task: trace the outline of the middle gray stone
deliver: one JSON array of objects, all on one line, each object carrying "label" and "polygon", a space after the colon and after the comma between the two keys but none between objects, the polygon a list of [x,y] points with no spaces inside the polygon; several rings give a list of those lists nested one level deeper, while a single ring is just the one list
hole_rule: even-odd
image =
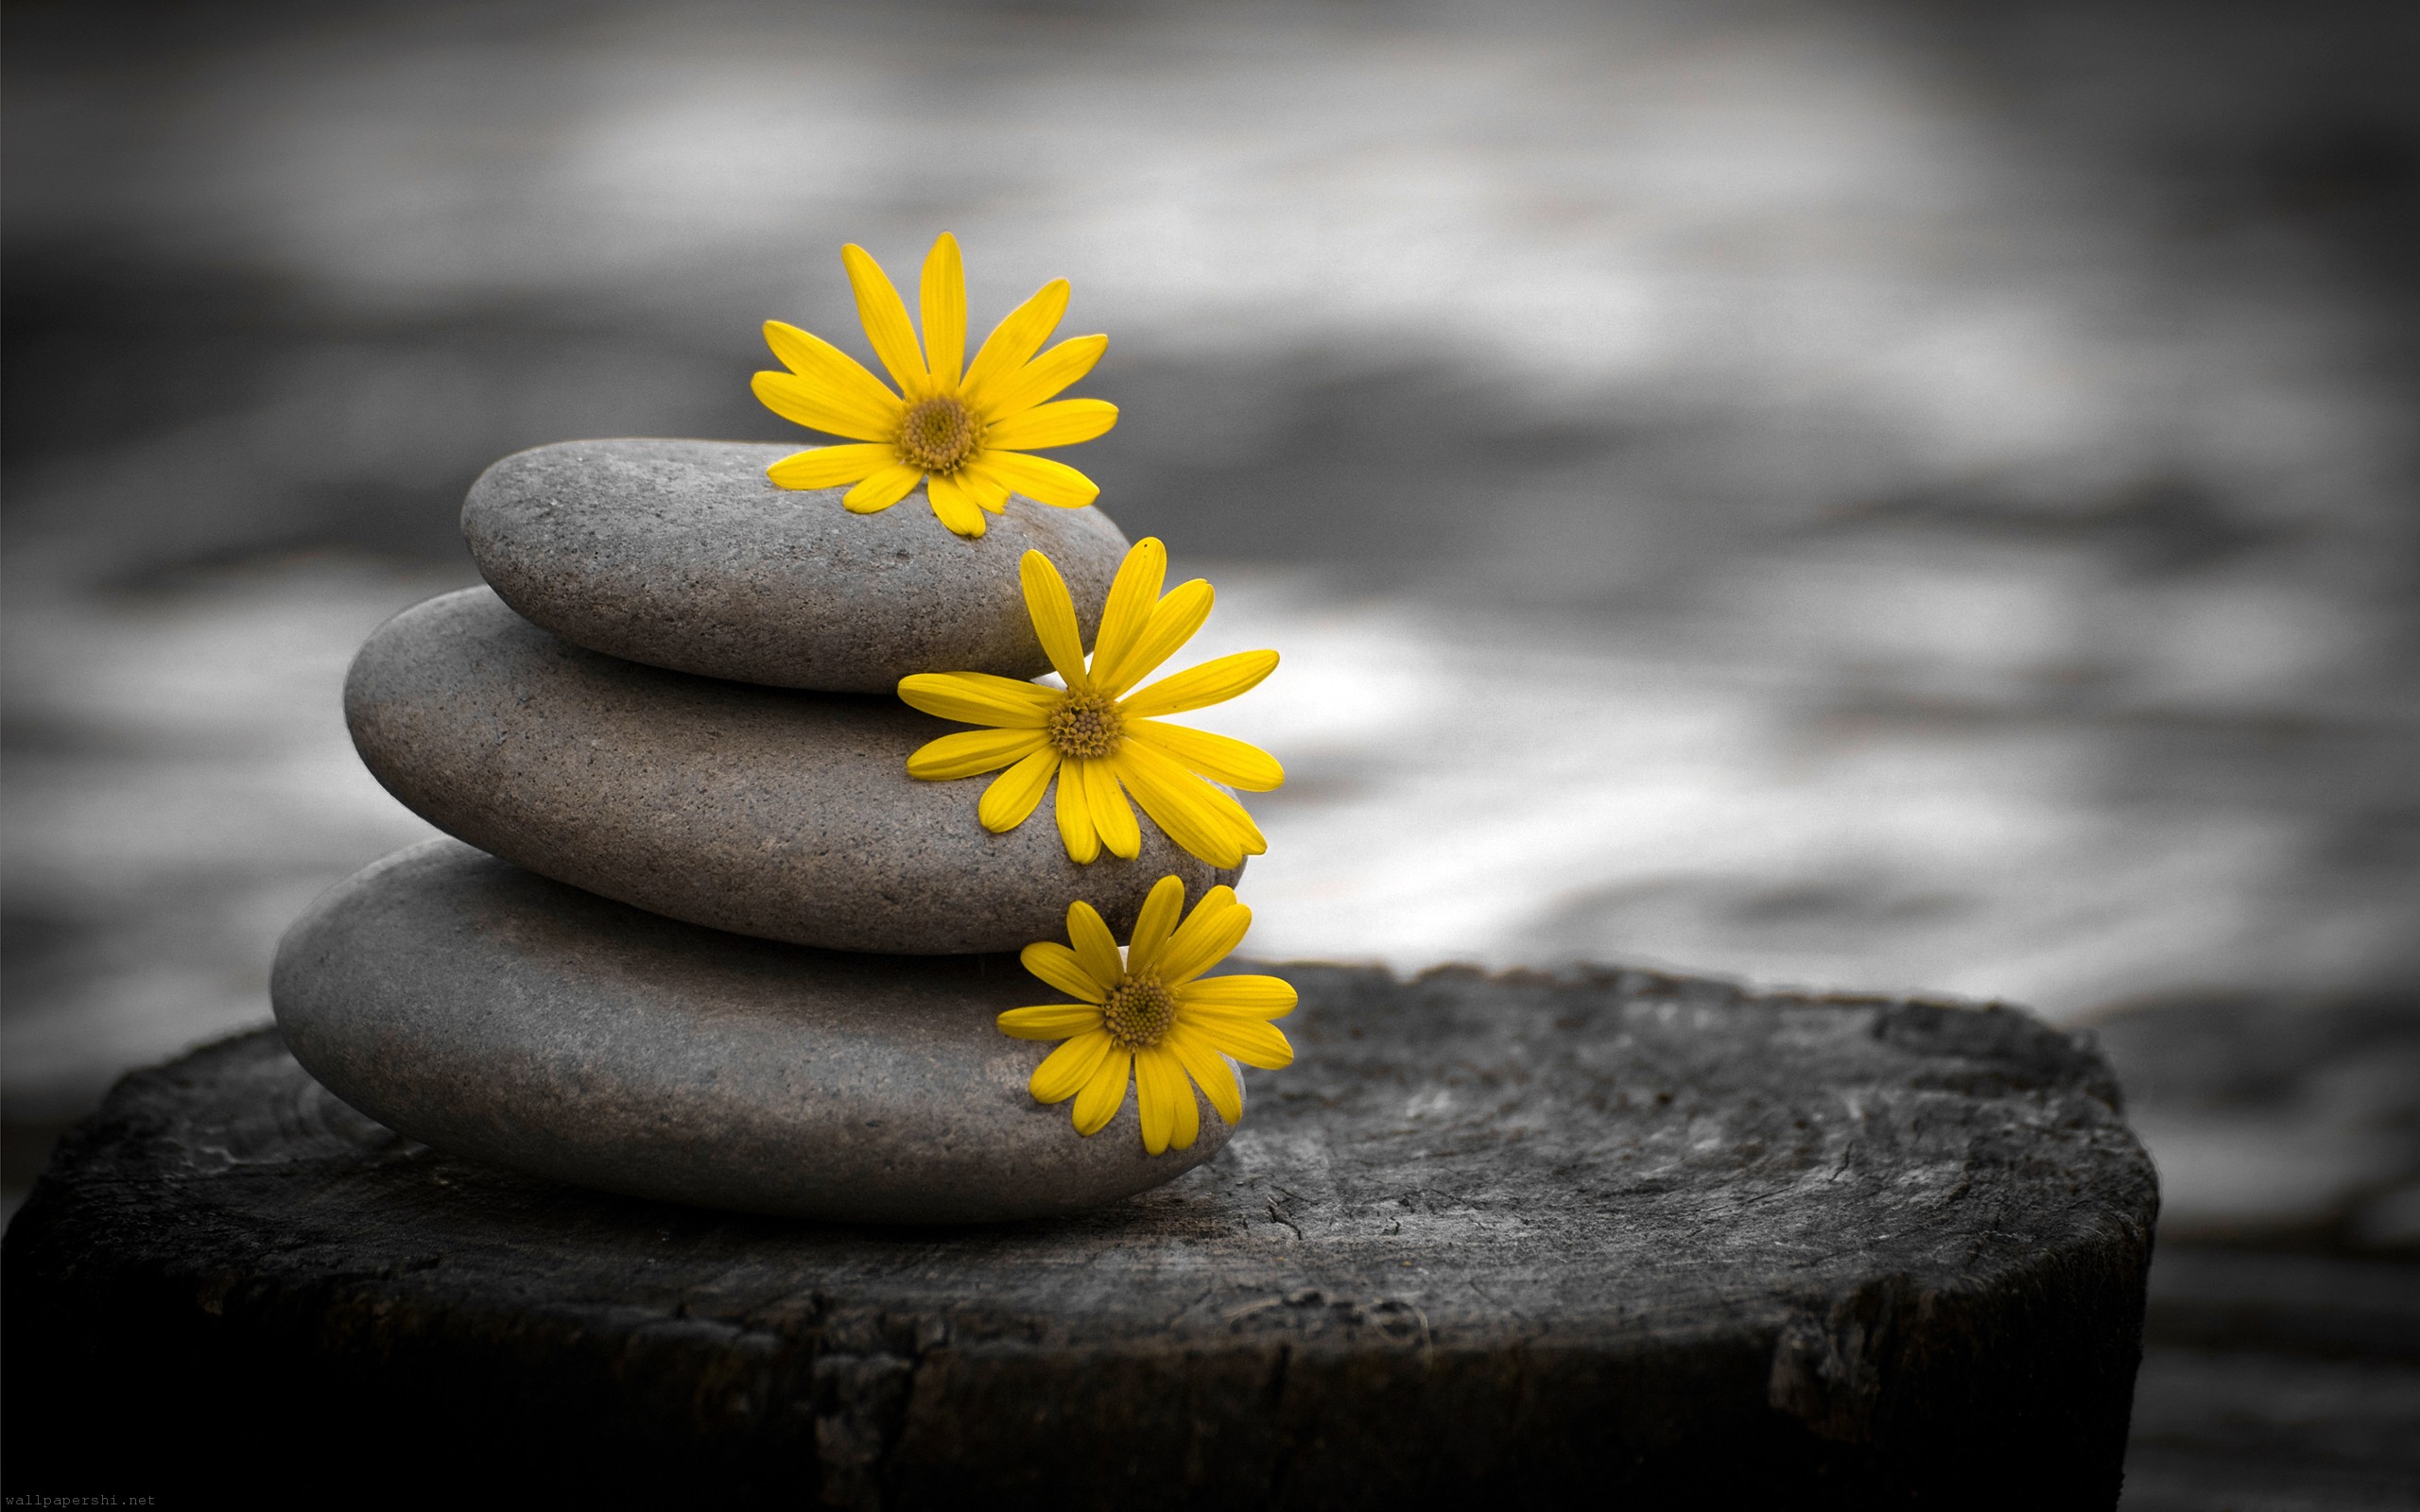
[{"label": "middle gray stone", "polygon": [[346,718],[365,765],[395,797],[443,831],[543,875],[672,918],[752,936],[825,948],[911,954],[1010,951],[1063,935],[1066,906],[1080,898],[1099,908],[1122,936],[1158,877],[1179,875],[1191,897],[1236,877],[1182,852],[1146,818],[1140,857],[1079,866],[1066,857],[1048,805],[1006,835],[985,832],[976,815],[986,778],[929,783],[907,776],[906,758],[923,743],[957,729],[888,698],[811,694],[691,677],[582,650],[522,619],[487,589],[471,589],[422,603],[381,627],[356,658],[346,685]]}]

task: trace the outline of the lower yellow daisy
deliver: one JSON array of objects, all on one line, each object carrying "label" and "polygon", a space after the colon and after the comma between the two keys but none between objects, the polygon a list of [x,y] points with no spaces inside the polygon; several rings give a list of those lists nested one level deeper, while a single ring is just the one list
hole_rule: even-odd
[{"label": "lower yellow daisy", "polygon": [[1123,1105],[1130,1078],[1136,1092],[1143,1142],[1149,1155],[1192,1146],[1199,1132],[1197,1103],[1187,1080],[1198,1085],[1230,1126],[1242,1117],[1241,1089],[1226,1057],[1260,1069],[1282,1069],[1294,1058],[1289,1041],[1270,1022],[1292,1011],[1297,991],[1281,979],[1264,975],[1202,976],[1241,943],[1252,918],[1229,886],[1213,887],[1180,926],[1184,886],[1173,874],[1160,879],[1147,898],[1123,957],[1104,919],[1087,902],[1073,902],[1066,917],[1070,943],[1038,942],[1026,947],[1020,958],[1031,973],[1080,1002],[1017,1008],[998,1015],[998,1027],[1015,1039],[1065,1040],[1044,1060],[1028,1082],[1033,1098],[1047,1105],[1073,1098],[1072,1121],[1080,1135],[1090,1136],[1107,1125]]}]

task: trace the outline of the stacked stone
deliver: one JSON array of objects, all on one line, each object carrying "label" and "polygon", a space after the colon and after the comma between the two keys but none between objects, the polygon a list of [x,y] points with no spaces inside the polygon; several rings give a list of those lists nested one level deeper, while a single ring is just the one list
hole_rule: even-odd
[{"label": "stacked stone", "polygon": [[983,780],[927,783],[907,776],[908,753],[952,727],[906,707],[892,691],[908,673],[976,671],[1027,679],[1048,669],[1018,586],[1021,555],[1040,549],[1067,578],[1088,642],[1127,541],[1103,514],[1011,500],[982,539],[954,537],[917,498],[872,515],[846,512],[836,490],[777,491],[764,474],[785,447],[616,439],[547,446],[499,461],[470,490],[462,527],[488,587],[446,594],[404,611],[371,637],[346,683],[346,715],[364,763],[395,797],[450,835],[379,861],[313,905],[281,946],[271,995],[289,1049],[339,1098],[415,1140],[544,1177],[634,1195],[779,1214],[880,1221],[982,1221],[1073,1211],[1154,1186],[1210,1158],[1230,1131],[1203,1099],[1196,1145],[1147,1157],[1132,1097],[1107,1130],[1079,1137],[1064,1108],[1035,1105],[1025,1084],[1049,1046],[999,1034],[998,1011],[1061,998],[1005,954],[1063,934],[1068,904],[1090,901],[1123,938],[1152,883],[1172,872],[1193,896],[1234,877],[1180,850],[1147,821],[1140,857],[1074,864],[1047,821],[992,834],[976,817]]}]

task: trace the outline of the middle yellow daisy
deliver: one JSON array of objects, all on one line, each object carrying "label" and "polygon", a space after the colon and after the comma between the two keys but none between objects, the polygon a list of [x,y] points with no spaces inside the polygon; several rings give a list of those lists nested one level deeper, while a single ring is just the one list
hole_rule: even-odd
[{"label": "middle yellow daisy", "polygon": [[1068,856],[1084,865],[1103,850],[1130,860],[1139,855],[1141,833],[1127,795],[1183,850],[1217,867],[1231,868],[1267,844],[1244,808],[1213,782],[1250,791],[1273,790],[1285,781],[1281,765],[1255,746],[1157,718],[1225,701],[1256,686],[1278,665],[1277,652],[1263,649],[1224,656],[1129,693],[1199,630],[1214,604],[1213,588],[1198,578],[1162,595],[1167,556],[1160,541],[1148,537],[1130,550],[1112,585],[1088,664],[1070,593],[1047,557],[1029,550],[1021,559],[1021,582],[1030,621],[1064,689],[982,673],[917,674],[901,679],[897,694],[913,708],[941,718],[991,728],[945,735],[922,747],[908,760],[908,774],[925,781],[956,780],[1007,768],[986,790],[977,808],[980,824],[997,833],[1015,829],[1030,816],[1056,776],[1056,821]]}]

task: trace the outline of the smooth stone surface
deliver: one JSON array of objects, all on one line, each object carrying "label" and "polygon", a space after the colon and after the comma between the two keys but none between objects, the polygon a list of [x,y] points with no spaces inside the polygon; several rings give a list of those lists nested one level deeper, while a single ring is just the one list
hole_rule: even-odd
[{"label": "smooth stone surface", "polygon": [[1067,579],[1088,639],[1128,541],[1098,508],[1062,509],[1014,496],[979,539],[959,539],[939,523],[921,490],[889,509],[860,516],[842,507],[844,490],[782,490],[766,480],[765,469],[798,446],[631,438],[558,443],[515,454],[493,464],[474,483],[461,514],[462,531],[483,576],[521,614],[582,646],[658,666],[756,683],[842,692],[889,693],[912,672],[981,671],[1026,679],[1050,669],[1025,610],[1017,566],[1027,549],[1044,551]]},{"label": "smooth stone surface", "polygon": [[907,776],[906,759],[922,743],[959,728],[887,698],[815,694],[695,678],[582,650],[527,623],[483,588],[427,600],[382,626],[358,655],[346,683],[346,715],[362,760],[395,797],[445,832],[539,873],[672,918],[759,936],[832,949],[908,954],[1000,952],[1063,936],[1066,906],[1080,898],[1095,903],[1123,934],[1156,879],[1174,872],[1193,897],[1234,876],[1184,854],[1146,819],[1140,857],[1079,866],[1067,858],[1051,816],[1052,796],[1016,831],[993,835],[977,819],[986,778],[929,783]]},{"label": "smooth stone surface", "polygon": [[290,1053],[345,1103],[389,1127],[437,1147],[556,1180],[642,1197],[785,1216],[907,1223],[984,1222],[1075,1211],[1153,1187],[1211,1158],[1231,1132],[1204,1100],[1196,1144],[1153,1158],[1143,1151],[1133,1097],[1098,1135],[1078,1136],[1066,1107],[1035,1104],[1027,1080],[1052,1045],[1011,1039],[994,1026],[1001,1010],[1065,998],[1006,957],[889,957],[806,950],[681,924],[545,880],[454,841],[440,838],[378,862],[320,899],[284,938],[272,978],[273,1007]]},{"label": "smooth stone surface", "polygon": [[1772,994],[1633,971],[1427,976],[1289,965],[1303,1005],[1286,1023],[1299,1060],[1253,1081],[1254,1107],[1216,1160],[1139,1197],[1066,1218],[953,1230],[816,1227],[594,1195],[412,1145],[337,1104],[264,1032],[130,1076],[60,1147],[5,1237],[11,1476],[105,1461],[133,1485],[174,1486],[228,1468],[225,1444],[272,1422],[280,1443],[232,1467],[255,1503],[268,1474],[326,1487],[292,1460],[298,1446],[378,1466],[382,1488],[485,1488],[614,1505],[1314,1509],[1457,1507],[2105,1508],[2115,1502],[2143,1323],[2156,1183],[2091,1045],[2011,1010]]}]

